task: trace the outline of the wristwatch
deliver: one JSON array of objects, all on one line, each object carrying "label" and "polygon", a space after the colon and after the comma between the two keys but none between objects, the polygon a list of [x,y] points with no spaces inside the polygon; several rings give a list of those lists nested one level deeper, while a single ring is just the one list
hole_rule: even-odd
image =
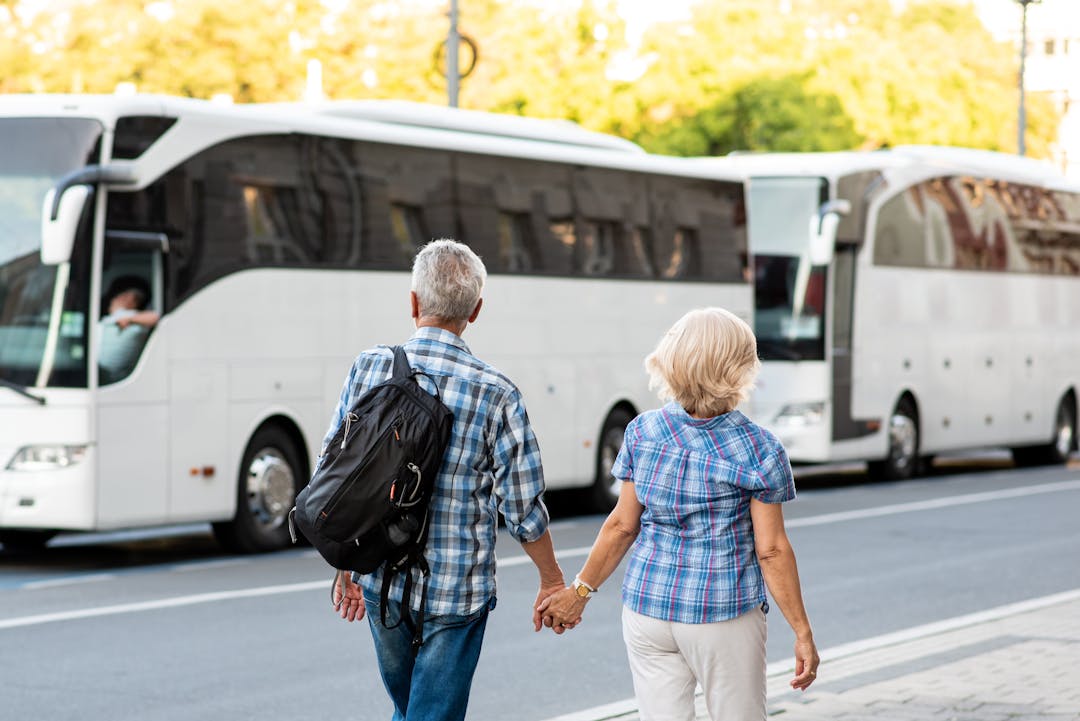
[{"label": "wristwatch", "polygon": [[591,586],[580,579],[580,577],[575,577],[572,586],[576,594],[579,598],[586,599],[590,598],[593,594],[597,592],[597,589]]}]

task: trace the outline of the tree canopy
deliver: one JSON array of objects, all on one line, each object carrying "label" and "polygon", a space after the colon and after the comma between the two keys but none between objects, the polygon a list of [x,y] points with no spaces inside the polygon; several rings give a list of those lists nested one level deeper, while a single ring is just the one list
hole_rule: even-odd
[{"label": "tree canopy", "polygon": [[[636,140],[652,151],[677,154],[721,154],[736,150],[825,150],[916,143],[958,145],[1006,151],[1016,150],[1016,52],[1011,44],[994,41],[967,0],[911,0],[899,11],[887,0],[703,0],[691,5],[688,20],[650,25],[642,38],[630,38],[613,0],[459,0],[461,29],[478,47],[476,68],[461,84],[460,103],[465,107],[543,117],[560,117]],[[439,0],[251,0],[234,4],[213,0],[0,0],[0,92],[112,92],[119,83],[133,83],[140,91],[206,98],[225,93],[239,102],[300,100],[311,60],[321,63],[325,96],[334,99],[395,97],[444,104],[447,92],[442,71],[448,4]],[[1032,94],[1028,104],[1027,149],[1032,156],[1048,157],[1060,118],[1049,99]]]}]

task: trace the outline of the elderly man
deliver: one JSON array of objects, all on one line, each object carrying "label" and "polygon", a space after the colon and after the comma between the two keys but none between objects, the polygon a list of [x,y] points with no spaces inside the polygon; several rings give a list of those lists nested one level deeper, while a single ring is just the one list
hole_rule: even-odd
[{"label": "elderly man", "polygon": [[[506,376],[474,356],[460,336],[480,313],[486,270],[480,258],[465,245],[445,238],[427,244],[414,259],[410,308],[417,330],[404,347],[410,365],[433,381],[443,402],[454,412],[452,434],[432,496],[429,540],[424,554],[432,573],[428,582],[423,644],[414,656],[412,641],[420,600],[414,593],[407,609],[392,600],[402,598],[403,580],[396,577],[390,590],[389,627],[401,618],[399,626],[390,629],[380,621],[378,609],[383,571],[350,578],[341,601],[341,616],[350,621],[362,619],[368,606],[374,610],[368,616],[383,681],[395,708],[393,720],[464,720],[471,683],[479,655],[489,611],[495,607],[495,576],[496,508],[503,513],[507,527],[539,570],[540,588],[533,609],[534,629],[542,628],[537,603],[565,585],[553,549],[543,497],[544,485],[539,449],[518,390]],[[390,376],[393,353],[385,346],[362,352],[349,373],[326,441],[331,438],[358,397]]]}]

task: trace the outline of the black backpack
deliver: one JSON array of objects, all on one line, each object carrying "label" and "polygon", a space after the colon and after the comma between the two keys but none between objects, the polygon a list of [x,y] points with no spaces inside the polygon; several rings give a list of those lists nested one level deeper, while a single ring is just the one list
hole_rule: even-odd
[{"label": "black backpack", "polygon": [[323,453],[322,464],[298,496],[289,517],[290,531],[298,529],[333,568],[366,574],[384,567],[381,601],[381,619],[385,626],[389,586],[396,573],[406,574],[402,608],[407,612],[412,588],[413,565],[423,574],[419,620],[413,643],[415,652],[421,646],[426,584],[430,571],[423,554],[428,534],[429,507],[434,485],[451,433],[453,414],[440,400],[420,387],[401,347],[395,345],[392,377],[364,393],[354,404]]}]

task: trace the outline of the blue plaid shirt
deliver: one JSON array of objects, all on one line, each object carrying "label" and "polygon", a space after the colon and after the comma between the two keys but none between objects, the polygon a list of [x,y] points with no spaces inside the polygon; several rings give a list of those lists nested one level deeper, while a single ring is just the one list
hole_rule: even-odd
[{"label": "blue plaid shirt", "polygon": [[[505,375],[473,356],[462,338],[446,330],[423,326],[403,346],[411,366],[427,375],[416,378],[430,393],[433,380],[443,403],[453,412],[454,418],[450,440],[432,496],[429,539],[424,553],[431,570],[427,591],[427,615],[468,615],[478,610],[495,596],[497,510],[503,513],[508,531],[520,542],[537,541],[548,528],[549,516],[542,499],[544,484],[539,448],[518,389]],[[379,347],[361,353],[350,370],[323,446],[329,442],[349,409],[364,392],[389,378],[392,372],[392,349]],[[382,569],[359,579],[367,594],[377,596],[381,589]],[[401,598],[403,579],[398,575],[391,587],[391,598]],[[418,611],[420,593],[413,592],[410,604]]]},{"label": "blue plaid shirt", "polygon": [[795,488],[788,458],[778,439],[736,411],[708,419],[695,419],[673,402],[663,408],[641,414],[627,426],[623,446],[611,470],[615,477],[634,483],[635,494],[644,507],[639,536],[632,547],[622,590],[623,605],[644,616],[684,623],[709,623],[733,618],[765,603],[765,587],[755,552],[749,506],[751,497],[770,504],[794,499]]}]

